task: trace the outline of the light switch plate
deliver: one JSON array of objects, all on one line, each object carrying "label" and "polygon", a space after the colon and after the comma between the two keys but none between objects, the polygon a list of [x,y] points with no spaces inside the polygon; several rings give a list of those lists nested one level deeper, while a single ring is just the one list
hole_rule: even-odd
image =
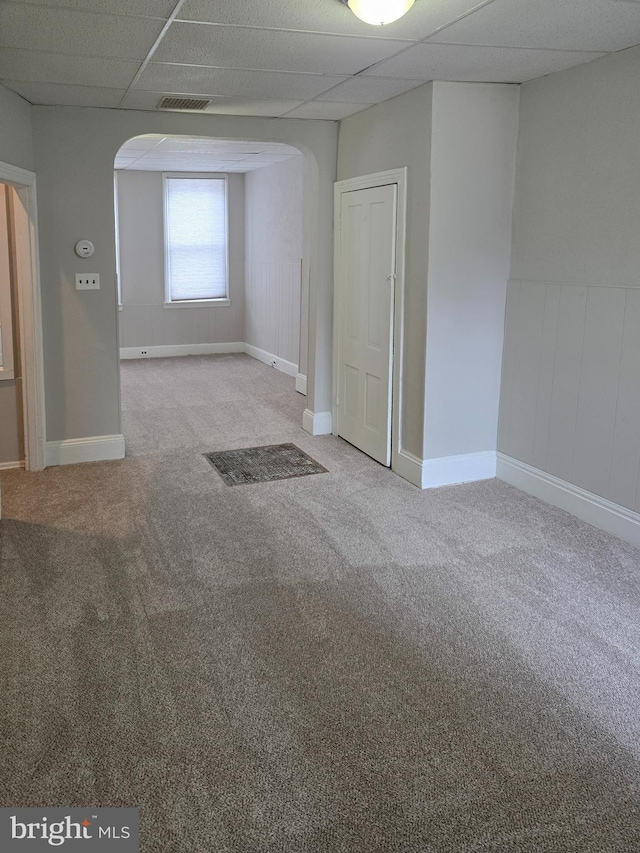
[{"label": "light switch plate", "polygon": [[100,289],[100,278],[99,274],[76,274],[75,278],[76,282],[76,290],[96,290]]}]

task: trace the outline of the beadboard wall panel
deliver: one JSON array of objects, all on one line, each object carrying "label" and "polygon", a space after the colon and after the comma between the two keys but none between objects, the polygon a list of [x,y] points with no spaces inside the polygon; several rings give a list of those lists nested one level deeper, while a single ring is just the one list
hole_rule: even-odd
[{"label": "beadboard wall panel", "polygon": [[[300,364],[302,238],[304,178],[304,158],[300,156],[248,173],[245,180],[246,240],[245,285],[245,342],[250,345],[296,365]],[[302,347],[306,347],[306,341],[302,341]]]},{"label": "beadboard wall panel", "polygon": [[627,508],[640,512],[640,287],[622,287],[511,280],[508,289],[499,449],[505,454]]}]

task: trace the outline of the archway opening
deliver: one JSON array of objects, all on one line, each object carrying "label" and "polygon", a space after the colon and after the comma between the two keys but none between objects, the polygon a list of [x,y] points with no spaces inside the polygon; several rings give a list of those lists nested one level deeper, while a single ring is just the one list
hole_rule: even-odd
[{"label": "archway opening", "polygon": [[[244,353],[292,378],[291,386],[306,395],[308,285],[308,256],[305,235],[307,179],[306,160],[300,149],[281,143],[150,134],[129,139],[117,153],[114,172],[120,356],[125,361],[185,356]],[[135,450],[136,436],[127,436],[128,383],[122,383],[123,425],[130,450]]]}]

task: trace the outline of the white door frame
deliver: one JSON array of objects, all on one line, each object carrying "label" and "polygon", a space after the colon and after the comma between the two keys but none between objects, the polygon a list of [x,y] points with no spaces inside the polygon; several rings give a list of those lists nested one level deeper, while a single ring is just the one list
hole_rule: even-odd
[{"label": "white door frame", "polygon": [[16,280],[21,367],[22,373],[22,392],[25,438],[25,468],[29,471],[44,470],[45,458],[44,452],[45,434],[44,371],[37,220],[36,174],[0,161],[0,181],[15,188],[24,210],[14,209],[14,228]]},{"label": "white door frame", "polygon": [[405,271],[407,184],[407,167],[394,169],[339,181],[334,183],[334,281],[333,344],[333,378],[332,411],[333,434],[338,435],[338,420],[337,405],[340,356],[339,349],[339,312],[335,309],[338,303],[337,294],[342,284],[340,278],[340,248],[341,232],[340,227],[341,195],[346,192],[377,187],[392,184],[397,186],[396,235],[396,270],[395,270],[393,347],[391,465],[392,470],[398,469],[398,459],[401,448],[401,438],[404,312]]}]

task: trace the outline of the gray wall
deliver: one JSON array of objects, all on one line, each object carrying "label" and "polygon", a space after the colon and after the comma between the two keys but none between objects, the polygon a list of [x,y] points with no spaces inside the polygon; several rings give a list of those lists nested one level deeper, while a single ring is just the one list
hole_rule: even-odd
[{"label": "gray wall", "polygon": [[301,343],[300,317],[301,279],[303,251],[302,240],[304,159],[296,157],[277,164],[255,170],[246,174],[246,209],[245,342],[299,366],[299,352],[306,349],[306,340]]},{"label": "gray wall", "polygon": [[[334,179],[337,129],[333,122],[105,110],[65,107],[37,107],[33,109],[35,157],[37,161],[46,398],[48,441],[119,433],[119,377],[113,196],[113,164],[116,153],[126,140],[143,133],[156,133],[282,142],[298,147],[306,156],[310,178],[303,231],[310,262],[310,359],[308,404],[312,411],[329,411],[331,406],[331,348],[332,184]],[[76,292],[73,275],[80,271],[100,273],[102,290]],[[91,239],[97,248],[90,261],[76,258],[73,248],[79,238]]]},{"label": "gray wall", "polygon": [[165,309],[163,199],[162,172],[121,170],[117,174],[121,293],[123,309],[120,313],[120,341],[122,347],[134,347],[231,342],[242,342],[244,338],[244,177],[241,173],[229,175],[228,183],[229,231],[229,286],[231,306],[182,306]]},{"label": "gray wall", "polygon": [[346,119],[340,125],[338,156],[338,181],[350,178],[404,166],[408,166],[406,268],[404,333],[402,426],[401,447],[421,458],[423,449],[428,260],[429,255],[430,157],[431,128],[432,84],[427,84]]},{"label": "gray wall", "polygon": [[511,222],[518,116],[518,86],[490,84],[434,83],[431,149],[431,176],[425,414],[424,458],[435,458],[485,451],[496,451],[505,304],[510,261]]},{"label": "gray wall", "polygon": [[35,171],[33,149],[31,115],[31,106],[23,99],[14,93],[9,91],[0,84],[0,161],[31,171]]},{"label": "gray wall", "polygon": [[404,166],[408,167],[407,225],[401,446],[422,460],[496,450],[505,301],[509,271],[511,210],[515,164],[518,105],[518,89],[514,86],[433,82],[342,121],[339,138],[338,179],[342,179]]},{"label": "gray wall", "polygon": [[[34,172],[31,118],[31,106],[21,98],[0,85],[0,161]],[[0,463],[18,461],[24,457],[20,401],[15,381],[0,381]],[[8,276],[8,272],[5,268],[0,271],[0,276]],[[6,233],[1,233],[0,240],[6,241],[7,237]]]},{"label": "gray wall", "polygon": [[640,237],[638,212],[640,192],[640,48],[634,48],[522,86],[513,233],[512,269],[508,295],[499,442],[500,451],[624,506],[640,510],[639,470],[640,454]]}]

